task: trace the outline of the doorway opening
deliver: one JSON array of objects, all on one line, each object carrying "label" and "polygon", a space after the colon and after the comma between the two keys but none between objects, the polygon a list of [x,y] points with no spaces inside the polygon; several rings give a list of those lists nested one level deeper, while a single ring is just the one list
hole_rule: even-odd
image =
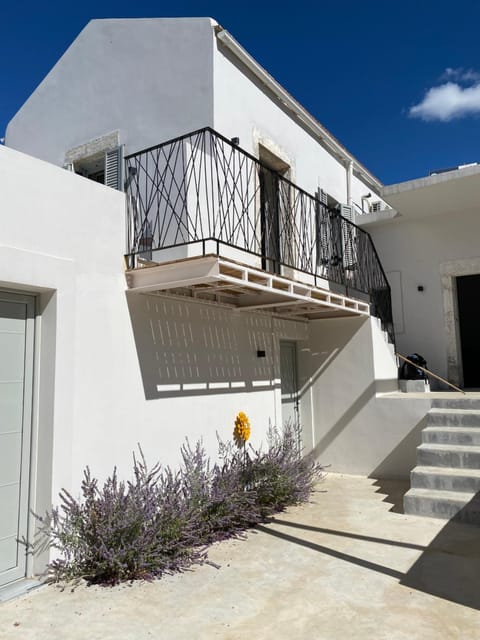
[{"label": "doorway opening", "polygon": [[480,274],[460,276],[456,277],[457,299],[458,318],[460,337],[461,355],[463,374],[463,386],[467,388],[480,388],[480,344],[478,326],[478,303],[480,296]]},{"label": "doorway opening", "polygon": [[289,209],[289,185],[281,180],[282,177],[289,177],[290,166],[263,146],[259,144],[259,159],[262,164],[259,168],[261,225],[261,237],[262,269],[275,273],[280,273],[281,262],[289,262],[288,249],[289,243],[286,236],[291,237],[287,229],[288,222],[291,218],[291,213]]}]

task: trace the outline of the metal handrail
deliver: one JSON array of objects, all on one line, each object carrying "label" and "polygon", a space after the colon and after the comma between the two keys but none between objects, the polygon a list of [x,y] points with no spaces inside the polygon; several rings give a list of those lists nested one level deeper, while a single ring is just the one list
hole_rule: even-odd
[{"label": "metal handrail", "polygon": [[396,356],[402,360],[414,366],[415,368],[419,369],[428,375],[444,383],[455,390],[462,393],[462,394],[466,395],[466,392],[448,381],[440,376],[434,373],[428,369],[414,362],[396,351]]},{"label": "metal handrail", "polygon": [[369,295],[373,314],[379,317],[392,342],[394,338],[389,284],[369,234],[331,208],[212,129],[207,127],[126,156],[126,175],[128,247],[127,260],[130,267],[134,266],[137,257],[154,256],[159,259],[162,251],[209,239],[256,256],[265,270],[279,272],[282,266],[312,275],[315,283],[323,279],[343,286],[349,295],[364,294]]}]

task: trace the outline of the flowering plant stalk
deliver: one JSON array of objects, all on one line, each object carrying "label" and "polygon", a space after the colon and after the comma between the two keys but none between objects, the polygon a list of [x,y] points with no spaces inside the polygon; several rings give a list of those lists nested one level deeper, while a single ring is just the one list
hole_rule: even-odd
[{"label": "flowering plant stalk", "polygon": [[[238,414],[235,420],[235,426],[233,434],[235,443],[239,449],[243,450],[243,469],[245,476],[247,470],[248,456],[246,448],[246,443],[250,437],[251,429],[250,422],[246,414],[241,411]],[[246,481],[245,487],[245,491],[250,490],[250,483]]]},{"label": "flowering plant stalk", "polygon": [[250,436],[251,429],[249,420],[247,416],[244,412],[239,412],[235,420],[235,426],[233,434],[234,439],[236,444],[239,448],[244,447]]}]

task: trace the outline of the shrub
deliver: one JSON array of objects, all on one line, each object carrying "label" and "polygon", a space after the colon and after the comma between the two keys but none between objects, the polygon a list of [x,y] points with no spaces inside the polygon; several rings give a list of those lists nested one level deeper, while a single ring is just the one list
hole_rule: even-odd
[{"label": "shrub", "polygon": [[158,465],[149,470],[140,451],[140,459],[134,458],[134,479],[127,483],[118,480],[116,469],[100,489],[96,479],[92,478],[89,469],[85,470],[81,490],[81,499],[77,500],[64,490],[60,493],[60,506],[42,521],[40,532],[62,556],[49,564],[49,576],[53,581],[68,580],[81,577],[91,583],[114,584],[121,581],[158,576],[167,571],[179,570],[201,560],[204,554],[195,544],[195,523],[187,509],[182,494],[181,477],[167,468],[161,471]]},{"label": "shrub", "polygon": [[247,469],[247,483],[254,488],[261,517],[265,518],[273,513],[281,511],[286,507],[308,501],[315,485],[323,475],[323,468],[309,456],[302,457],[300,451],[300,438],[299,427],[292,424],[287,423],[281,432],[275,427],[270,427],[267,436],[268,446],[266,452],[253,450]]},{"label": "shrub", "polygon": [[209,498],[205,505],[202,513],[203,531],[203,540],[208,543],[228,538],[239,534],[246,529],[260,521],[260,516],[255,492],[247,491],[246,486],[244,452],[233,448],[231,443],[225,444],[219,440],[219,454],[220,462],[213,467],[210,486]]},{"label": "shrub", "polygon": [[101,487],[88,468],[84,472],[80,499],[76,499],[64,489],[60,494],[60,505],[40,521],[40,536],[44,542],[58,550],[60,557],[51,562],[48,568],[49,581],[66,581],[83,578],[88,582],[111,585],[122,581],[159,577],[166,572],[178,571],[205,560],[207,544],[235,536],[287,506],[306,501],[323,473],[321,466],[307,458],[301,458],[297,447],[299,430],[288,424],[282,432],[274,428],[269,429],[267,450],[239,449],[219,441],[219,461],[212,466],[200,441],[193,448],[187,440],[182,449],[182,466],[177,472],[157,465],[149,470],[141,450],[139,457],[134,455],[132,481],[118,481],[116,469]]}]

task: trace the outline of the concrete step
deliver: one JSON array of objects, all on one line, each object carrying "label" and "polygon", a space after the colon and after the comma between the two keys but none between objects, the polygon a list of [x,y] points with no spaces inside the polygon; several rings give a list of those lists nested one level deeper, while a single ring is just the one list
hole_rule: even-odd
[{"label": "concrete step", "polygon": [[440,408],[431,408],[427,415],[427,426],[457,426],[480,427],[480,411],[476,410],[468,409]]},{"label": "concrete step", "polygon": [[442,491],[447,491],[469,493],[475,493],[480,491],[480,470],[470,469],[459,469],[444,467],[417,466],[411,473],[411,488],[428,489]]},{"label": "concrete step", "polygon": [[473,427],[462,427],[458,426],[440,427],[437,426],[433,427],[428,427],[422,430],[422,442],[426,443],[468,445],[480,446],[480,428]]},{"label": "concrete step", "polygon": [[480,411],[480,398],[472,398],[466,397],[464,398],[454,398],[450,399],[444,398],[433,398],[431,403],[432,408],[453,409],[460,409],[475,410]]},{"label": "concrete step", "polygon": [[454,519],[466,523],[480,525],[480,499],[472,492],[464,493],[460,492],[440,491],[428,489],[412,488],[404,495],[404,510],[406,514],[417,515],[446,519]]},{"label": "concrete step", "polygon": [[480,469],[480,446],[466,445],[440,444],[424,443],[417,447],[417,462],[419,466],[431,466],[457,468]]}]

